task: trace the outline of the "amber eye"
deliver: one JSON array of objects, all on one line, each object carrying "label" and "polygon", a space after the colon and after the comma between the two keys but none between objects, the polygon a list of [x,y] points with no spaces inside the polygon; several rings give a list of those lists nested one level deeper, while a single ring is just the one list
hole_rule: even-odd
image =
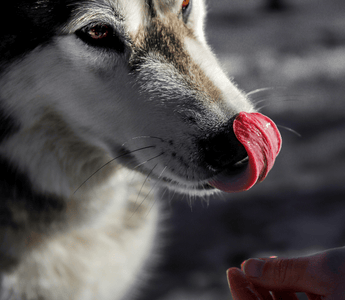
[{"label": "amber eye", "polygon": [[89,29],[88,33],[91,38],[94,39],[102,39],[108,37],[110,30],[108,26],[106,25],[97,25]]},{"label": "amber eye", "polygon": [[80,29],[75,32],[76,36],[88,45],[99,48],[108,49],[114,50],[119,53],[123,53],[126,49],[125,43],[119,34],[115,31],[111,25],[104,24],[100,23],[101,24],[91,24],[84,27]]},{"label": "amber eye", "polygon": [[183,0],[182,7],[184,9],[186,9],[188,6],[190,2],[190,0]]}]

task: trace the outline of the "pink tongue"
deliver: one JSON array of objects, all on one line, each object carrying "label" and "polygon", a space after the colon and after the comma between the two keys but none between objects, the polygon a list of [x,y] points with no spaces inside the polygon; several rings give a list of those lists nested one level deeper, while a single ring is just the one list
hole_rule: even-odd
[{"label": "pink tongue", "polygon": [[274,164],[276,157],[280,151],[282,142],[280,134],[274,122],[267,117],[259,113],[249,113],[241,112],[234,121],[233,126],[234,132],[237,138],[246,150],[249,159],[248,164],[245,169],[234,171],[224,172],[216,176],[216,178],[210,181],[209,184],[218,189],[227,192],[236,192],[249,190],[254,185],[259,182],[263,181]]}]

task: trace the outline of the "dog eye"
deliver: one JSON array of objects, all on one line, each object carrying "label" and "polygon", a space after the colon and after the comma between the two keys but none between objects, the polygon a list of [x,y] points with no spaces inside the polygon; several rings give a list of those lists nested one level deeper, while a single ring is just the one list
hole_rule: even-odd
[{"label": "dog eye", "polygon": [[106,25],[97,25],[89,29],[88,33],[91,38],[94,39],[103,39],[108,37],[111,33],[111,32],[110,28]]},{"label": "dog eye", "polygon": [[111,26],[104,24],[92,24],[82,28],[76,32],[77,37],[87,44],[91,46],[100,48],[116,50],[117,52],[122,53],[125,51],[125,45],[124,43],[116,32]]},{"label": "dog eye", "polygon": [[184,10],[187,9],[188,5],[189,7],[190,0],[183,0],[182,7]]},{"label": "dog eye", "polygon": [[192,0],[183,0],[182,5],[182,14],[183,20],[186,24],[187,23],[191,10],[191,6]]}]

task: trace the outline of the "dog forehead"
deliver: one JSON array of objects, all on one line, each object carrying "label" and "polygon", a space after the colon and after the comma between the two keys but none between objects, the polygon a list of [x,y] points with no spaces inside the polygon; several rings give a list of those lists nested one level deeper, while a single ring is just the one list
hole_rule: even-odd
[{"label": "dog forehead", "polygon": [[139,31],[143,28],[147,28],[151,25],[152,17],[155,17],[166,18],[166,14],[172,13],[177,14],[180,6],[176,4],[183,0],[130,0],[132,1],[124,0],[111,0],[117,9],[121,12],[123,16],[125,21],[125,25],[127,28],[129,33],[132,37],[137,35]]},{"label": "dog forehead", "polygon": [[148,21],[149,10],[149,0],[130,0],[132,1],[124,0],[112,0],[121,12],[123,15],[125,21],[125,25],[130,35],[135,35],[141,27],[145,26]]}]

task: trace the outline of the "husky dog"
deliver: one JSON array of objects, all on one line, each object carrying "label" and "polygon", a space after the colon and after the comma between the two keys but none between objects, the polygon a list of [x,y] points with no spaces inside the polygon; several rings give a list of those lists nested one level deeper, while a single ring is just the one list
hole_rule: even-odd
[{"label": "husky dog", "polygon": [[51,300],[86,300],[127,299],[143,276],[143,269],[155,253],[155,241],[159,226],[161,204],[155,202],[160,190],[169,189],[191,195],[209,195],[217,191],[209,183],[210,179],[223,170],[244,159],[248,155],[235,138],[231,128],[234,117],[240,112],[254,112],[253,106],[243,93],[225,75],[206,42],[204,32],[205,2],[200,0],[11,0],[1,4],[0,59],[0,268],[1,280],[0,299]]}]

